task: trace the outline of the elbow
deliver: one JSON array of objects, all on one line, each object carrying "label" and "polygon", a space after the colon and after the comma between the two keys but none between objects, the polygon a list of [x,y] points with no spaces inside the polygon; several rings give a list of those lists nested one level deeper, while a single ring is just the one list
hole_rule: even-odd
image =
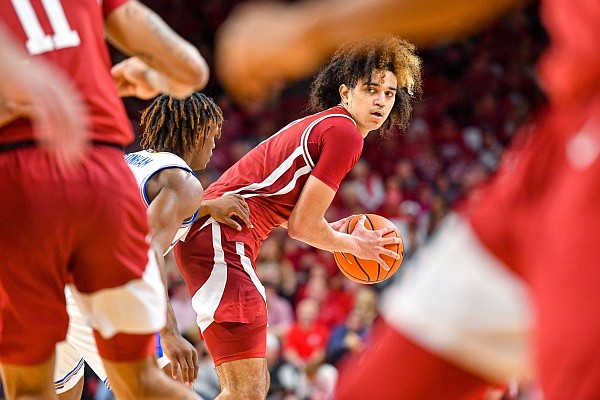
[{"label": "elbow", "polygon": [[196,49],[195,59],[191,66],[189,76],[188,74],[190,87],[191,85],[194,90],[201,90],[205,88],[208,83],[210,74],[210,70],[208,65],[206,61],[200,54]]},{"label": "elbow", "polygon": [[169,94],[178,98],[185,98],[192,94],[195,91],[199,91],[205,88],[209,81],[210,71],[209,67],[206,61],[194,47],[191,55],[190,60],[183,71],[181,71],[177,77],[172,79],[169,90]]},{"label": "elbow", "polygon": [[290,218],[290,219],[287,226],[288,236],[293,239],[297,240],[301,240],[302,235],[301,228],[301,227],[297,220],[293,218]]}]

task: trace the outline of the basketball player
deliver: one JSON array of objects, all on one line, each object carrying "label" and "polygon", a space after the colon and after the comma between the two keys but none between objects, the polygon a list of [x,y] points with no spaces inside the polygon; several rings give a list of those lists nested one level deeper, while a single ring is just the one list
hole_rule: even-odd
[{"label": "basketball player", "polygon": [[[125,155],[125,159],[137,180],[140,196],[148,210],[153,245],[162,252],[156,254],[163,281],[166,287],[166,276],[164,254],[168,253],[177,241],[186,235],[196,216],[210,214],[214,219],[235,229],[242,229],[232,218],[233,214],[249,227],[247,205],[240,195],[227,196],[202,204],[203,189],[194,172],[203,170],[210,159],[216,140],[220,135],[223,117],[220,109],[213,100],[201,93],[197,92],[182,100],[165,95],[159,97],[142,113],[141,122],[144,128],[141,143],[145,150]],[[102,381],[106,381],[106,374],[96,348],[93,336],[89,327],[71,296],[67,290],[67,307],[70,319],[66,342],[58,344],[55,374],[55,386],[60,399],[80,399],[83,387],[83,360],[87,363]],[[165,356],[159,358],[158,363],[161,368],[170,362],[173,377],[177,378],[179,370],[184,383],[192,386],[197,376],[198,362],[196,350],[180,335],[173,309],[167,303],[167,326],[160,331],[160,343]]]},{"label": "basketball player", "polygon": [[[462,399],[484,387],[486,381],[501,382],[512,376],[530,375],[530,357],[545,400],[600,398],[600,314],[600,271],[596,265],[600,255],[600,185],[600,41],[600,4],[595,0],[542,0],[540,12],[550,36],[550,47],[541,60],[538,71],[550,105],[537,119],[532,132],[523,132],[524,137],[506,156],[495,179],[465,207],[447,221],[430,245],[415,257],[416,268],[388,292],[383,309],[385,322],[360,361],[353,362],[341,376],[338,399]],[[337,1],[302,3],[304,8],[337,5],[335,22],[328,15],[312,14],[319,21],[327,19],[331,31],[347,34],[351,30],[378,32],[386,28],[423,41],[470,28],[464,11],[470,11],[472,22],[494,18],[502,9],[495,4],[518,2],[378,0],[342,4]],[[290,38],[307,38],[301,49],[318,46],[316,37],[304,36],[302,22],[286,19],[284,35],[269,24],[262,34],[245,35],[244,63],[270,65],[267,57],[252,59],[253,52],[270,42],[269,50],[290,48]],[[372,13],[355,12],[368,6],[390,16],[387,24],[373,24]],[[230,33],[248,23],[247,15],[232,26]],[[278,59],[274,67],[282,71],[284,63],[298,61]],[[276,14],[263,14],[262,24]],[[230,51],[237,47],[231,42],[223,44]],[[277,57],[285,59],[290,52],[280,52]],[[322,32],[318,40],[330,35]],[[233,66],[229,60],[223,69]],[[235,77],[247,81],[243,74]],[[444,20],[455,23],[434,23]]]},{"label": "basketball player", "polygon": [[176,259],[193,298],[192,302],[203,338],[216,366],[222,390],[217,399],[265,399],[268,386],[268,375],[265,355],[267,316],[264,288],[255,273],[255,261],[262,242],[273,229],[279,226],[287,227],[289,236],[323,250],[348,252],[365,259],[375,260],[388,270],[381,254],[398,259],[398,254],[384,248],[386,244],[398,243],[400,239],[395,237],[383,238],[391,229],[368,231],[364,226],[364,215],[352,235],[336,232],[349,218],[329,224],[324,217],[343,178],[360,157],[364,139],[370,132],[381,128],[384,133],[396,126],[404,129],[409,121],[413,94],[420,90],[421,65],[412,45],[396,37],[340,48],[326,68],[315,78],[310,95],[311,107],[316,113],[292,122],[250,151],[204,191],[206,199],[215,199],[225,195],[238,194],[247,200],[254,229],[233,230],[206,216],[194,222],[189,235],[175,246]]},{"label": "basketball player", "polygon": [[[84,127],[83,115],[85,110],[81,110],[79,97],[73,85],[60,70],[38,61],[32,61],[25,66],[22,62],[26,57],[26,53],[13,41],[13,37],[0,24],[0,38],[3,44],[0,50],[0,107],[7,109],[19,109],[21,104],[30,104],[31,108],[37,110],[33,114],[34,134],[37,141],[46,148],[49,152],[60,164],[67,165],[78,162],[84,157],[87,141],[87,136]],[[15,119],[15,112],[6,114],[7,120],[0,119],[0,126]]]},{"label": "basketball player", "polygon": [[0,369],[8,399],[56,399],[52,376],[56,343],[65,339],[68,322],[64,292],[65,284],[69,284],[78,303],[92,325],[96,342],[114,392],[119,399],[198,399],[193,392],[158,369],[154,356],[154,333],[164,327],[166,314],[164,290],[157,265],[146,239],[149,232],[145,210],[139,199],[135,179],[123,160],[122,147],[130,143],[133,137],[129,122],[110,73],[110,60],[104,37],[122,49],[143,59],[126,60],[115,72],[121,90],[149,97],[163,91],[181,97],[206,84],[209,75],[206,63],[197,50],[171,30],[158,16],[136,1],[112,0],[49,0],[0,0],[0,19],[33,58],[51,63],[69,76],[82,96],[89,115],[86,122],[93,145],[80,166],[67,171],[36,146],[29,118],[20,118],[0,128],[0,192],[0,253],[4,262],[0,271]]}]

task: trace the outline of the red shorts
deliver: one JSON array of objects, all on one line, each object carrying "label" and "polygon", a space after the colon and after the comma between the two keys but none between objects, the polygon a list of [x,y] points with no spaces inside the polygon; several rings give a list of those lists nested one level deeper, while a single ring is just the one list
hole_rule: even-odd
[{"label": "red shorts", "polygon": [[555,110],[538,121],[534,131],[522,149],[507,154],[498,175],[490,185],[477,194],[467,212],[473,227],[485,245],[507,265],[524,277],[531,287],[537,322],[535,344],[541,382],[546,400],[600,398],[600,231],[600,96],[586,108]]},{"label": "red shorts", "polygon": [[257,318],[253,323],[249,324],[234,322],[227,322],[221,323],[213,322],[206,328],[202,334],[203,338],[216,367],[222,363],[243,359],[258,358],[266,358],[266,345],[267,323],[266,313],[262,316]]},{"label": "red shorts", "polygon": [[0,152],[0,253],[3,257],[0,272],[0,362],[29,365],[44,361],[54,352],[55,343],[64,339],[68,322],[64,295],[65,283],[72,279],[79,292],[85,295],[107,288],[119,287],[142,276],[148,262],[148,227],[145,209],[140,200],[135,180],[123,159],[123,153],[119,149],[107,146],[93,146],[82,167],[67,173],[61,172],[45,153],[33,147]]},{"label": "red shorts", "polygon": [[208,349],[217,365],[223,362],[251,358],[264,358],[266,354],[266,337],[267,315],[264,288],[255,273],[255,257],[252,251],[253,246],[239,242],[228,240],[226,230],[232,229],[214,222],[200,231],[190,232],[185,242],[179,242],[175,247],[175,258],[192,297],[192,304],[197,314],[197,320]]}]

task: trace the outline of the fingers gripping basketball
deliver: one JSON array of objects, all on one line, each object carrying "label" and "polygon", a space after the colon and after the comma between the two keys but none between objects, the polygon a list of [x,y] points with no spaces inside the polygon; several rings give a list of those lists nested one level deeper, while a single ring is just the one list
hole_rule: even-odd
[{"label": "fingers gripping basketball", "polygon": [[[339,268],[346,277],[354,281],[365,284],[372,284],[380,282],[389,278],[398,270],[403,260],[404,245],[402,241],[398,244],[390,244],[385,246],[386,249],[394,251],[401,256],[398,260],[386,255],[381,256],[390,268],[387,272],[380,264],[373,260],[365,260],[357,257],[350,253],[334,252],[334,258]],[[392,222],[381,216],[374,214],[366,214],[365,227],[371,230],[377,230],[388,227],[394,230],[383,237],[401,237],[400,233]],[[351,234],[354,230],[361,215],[355,215],[344,228],[344,232]]]}]

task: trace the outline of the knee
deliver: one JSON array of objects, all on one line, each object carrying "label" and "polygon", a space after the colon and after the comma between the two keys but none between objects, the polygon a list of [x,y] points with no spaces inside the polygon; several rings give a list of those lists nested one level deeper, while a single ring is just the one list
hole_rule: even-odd
[{"label": "knee", "polygon": [[223,394],[225,398],[249,400],[264,400],[267,395],[267,388],[264,381],[259,384],[254,380],[246,384],[236,385],[233,387],[224,388]]}]

